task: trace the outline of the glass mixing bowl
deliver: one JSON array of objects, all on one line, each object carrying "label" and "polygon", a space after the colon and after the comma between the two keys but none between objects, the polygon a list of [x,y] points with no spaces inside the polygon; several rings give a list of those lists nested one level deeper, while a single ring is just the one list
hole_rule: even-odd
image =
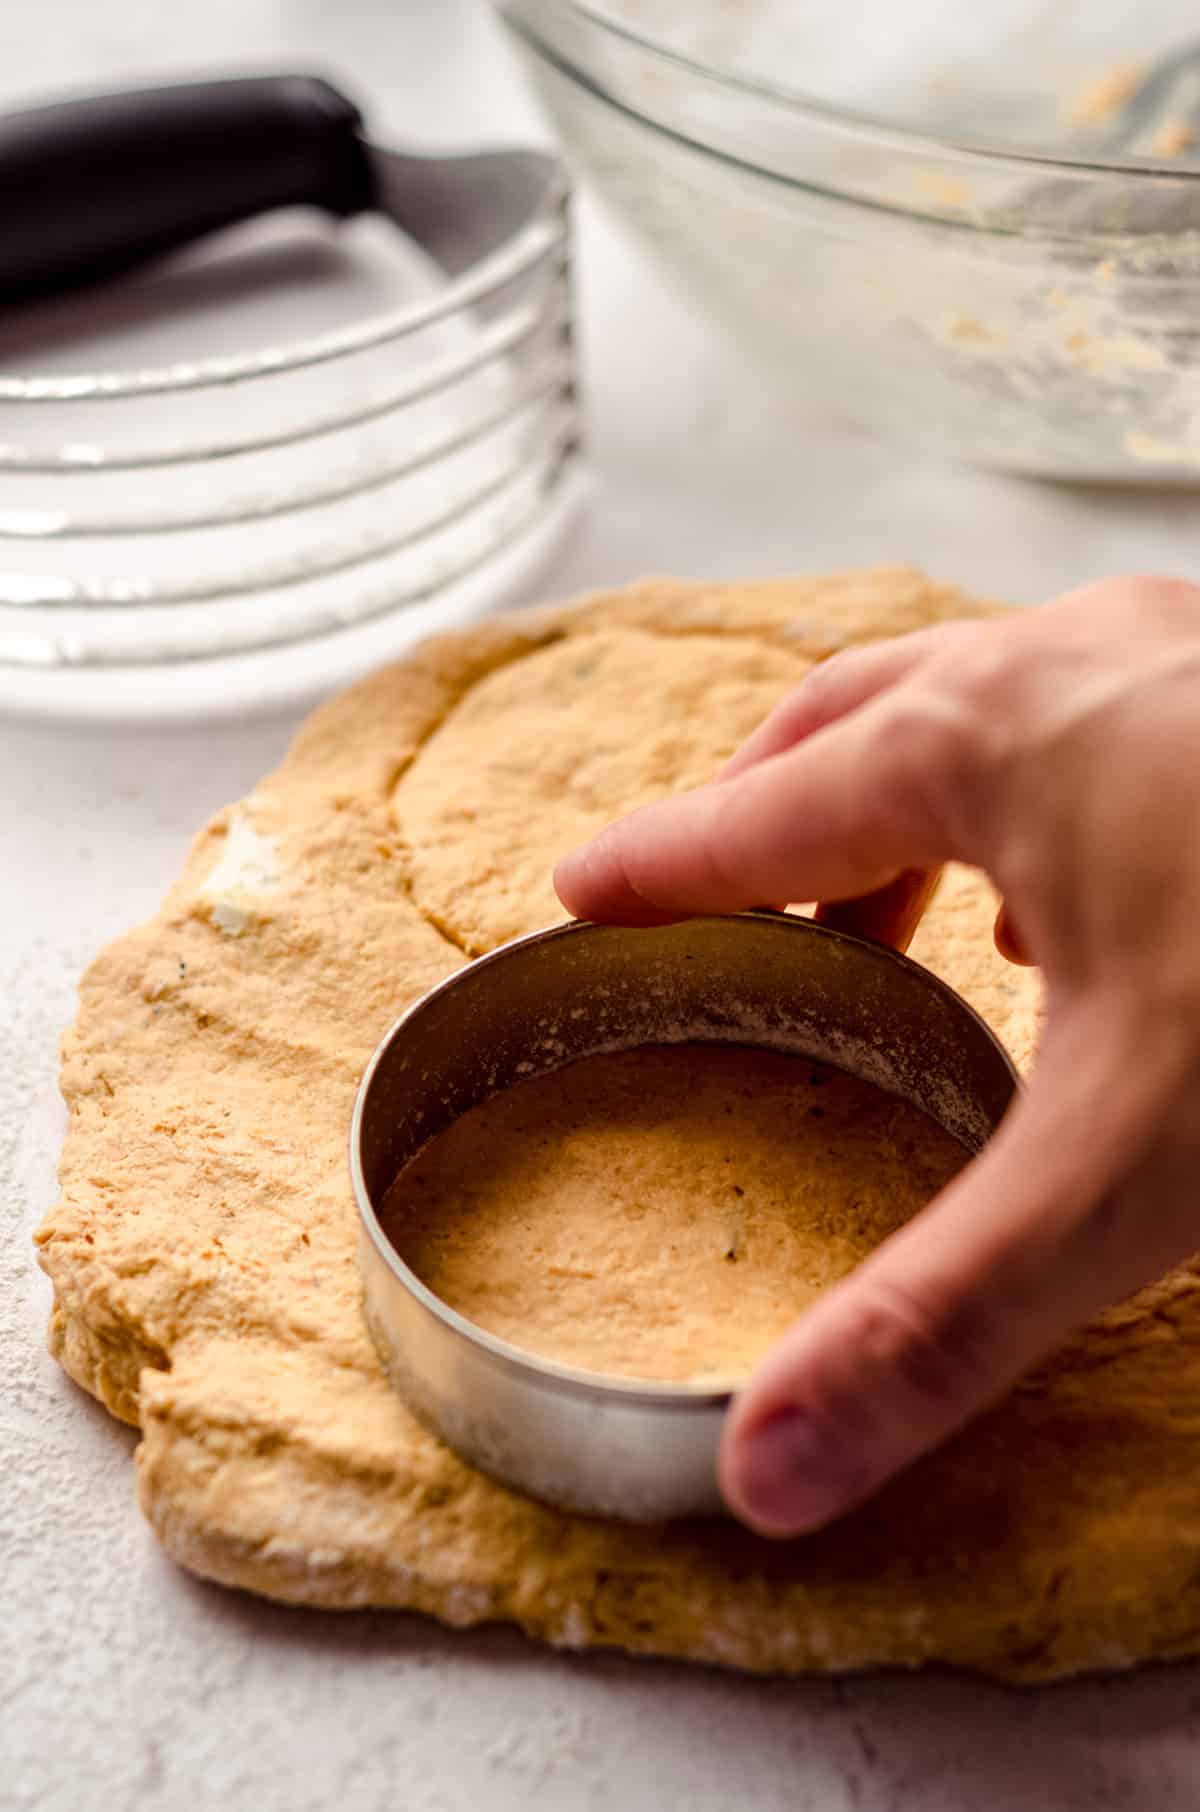
[{"label": "glass mixing bowl", "polygon": [[[990,146],[955,129],[924,131],[872,117],[845,104],[805,98],[762,72],[718,60],[701,30],[686,51],[654,34],[655,5],[623,0],[620,17],[574,0],[497,0],[567,149],[614,204],[739,338],[765,357],[802,405],[904,435],[981,464],[1061,478],[1195,484],[1200,481],[1200,164],[1190,157],[1186,127],[1162,138],[1170,119],[1114,156],[1111,128],[1131,85],[1128,71],[1094,87],[1058,150]],[[764,0],[694,0],[694,20],[751,20]]]}]

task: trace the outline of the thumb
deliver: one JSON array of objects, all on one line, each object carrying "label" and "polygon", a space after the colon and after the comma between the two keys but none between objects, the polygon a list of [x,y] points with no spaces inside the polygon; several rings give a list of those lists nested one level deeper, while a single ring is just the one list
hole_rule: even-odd
[{"label": "thumb", "polygon": [[1143,1282],[1178,1255],[1148,1253],[1094,1212],[1112,1200],[1113,1182],[1127,1166],[1136,1108],[1097,1127],[1100,1078],[1085,1037],[1066,1036],[1043,1061],[1034,1084],[984,1151],[933,1203],[806,1312],[763,1362],[727,1417],[720,1458],[721,1487],[732,1510],[760,1533],[777,1536],[801,1533],[834,1520],[1004,1392],[1070,1328]]}]

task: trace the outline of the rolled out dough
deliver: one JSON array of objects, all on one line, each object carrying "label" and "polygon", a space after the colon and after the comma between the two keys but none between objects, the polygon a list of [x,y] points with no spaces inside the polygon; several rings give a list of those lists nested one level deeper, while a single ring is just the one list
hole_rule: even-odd
[{"label": "rolled out dough", "polygon": [[[398,1009],[474,952],[556,917],[548,863],[575,839],[639,800],[703,778],[810,663],[843,646],[971,611],[965,598],[904,569],[734,587],[652,582],[572,608],[512,617],[424,648],[316,711],[278,772],[202,831],[159,914],[103,952],[82,980],[79,1020],[64,1041],[62,1086],[71,1111],[57,1203],[37,1236],[55,1294],[50,1345],[72,1377],[143,1432],[137,1456],[141,1505],[166,1550],[183,1565],[212,1578],[298,1604],[411,1606],[460,1625],[501,1618],[564,1646],[601,1644],[756,1669],[806,1670],[945,1661],[1022,1681],[1200,1650],[1200,1279],[1187,1267],[1096,1322],[1000,1405],[835,1528],[780,1546],[720,1522],[643,1530],[553,1513],[474,1474],[416,1425],[385,1382],[363,1321],[344,1144],[358,1070]],[[913,948],[985,1013],[1022,1062],[1031,1056],[1037,985],[993,954],[990,894],[976,875],[951,874]]]},{"label": "rolled out dough", "polygon": [[549,1359],[612,1375],[669,1380],[740,1380],[819,1292],[847,1272],[947,1184],[967,1160],[966,1149],[921,1111],[842,1071],[778,1052],[734,1046],[675,1044],[597,1055],[520,1083],[480,1104],[434,1139],[399,1176],[385,1199],[382,1223],[408,1264],[442,1299],[499,1337]]}]

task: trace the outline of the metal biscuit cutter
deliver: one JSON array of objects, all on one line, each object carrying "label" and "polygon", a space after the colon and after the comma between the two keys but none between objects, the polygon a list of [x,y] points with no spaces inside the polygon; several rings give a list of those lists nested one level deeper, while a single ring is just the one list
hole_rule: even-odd
[{"label": "metal biscuit cutter", "polygon": [[715,1456],[731,1393],[727,1388],[614,1378],[541,1359],[486,1332],[434,1295],[405,1263],[381,1226],[376,1209],[401,1168],[437,1133],[488,1095],[598,1050],[688,1040],[760,1045],[830,1062],[919,1106],[974,1153],[997,1126],[1017,1089],[1016,1073],[1002,1045],[975,1012],[944,983],[894,949],[800,917],[764,911],[635,930],[575,922],[517,940],[467,965],[414,1004],[385,1037],[362,1077],[351,1128],[351,1173],[361,1219],[360,1256],[368,1321],[391,1380],[418,1416],[471,1463],[514,1487],[567,1509],[644,1521],[721,1512]]}]

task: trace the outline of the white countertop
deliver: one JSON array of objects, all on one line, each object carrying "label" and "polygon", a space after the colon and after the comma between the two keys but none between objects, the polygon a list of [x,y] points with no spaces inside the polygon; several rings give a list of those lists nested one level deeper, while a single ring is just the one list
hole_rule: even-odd
[{"label": "white countertop", "polygon": [[[56,1035],[71,1016],[77,971],[105,940],[154,906],[196,826],[274,763],[294,729],[295,715],[231,724],[133,732],[0,722],[0,1213],[0,1579],[0,1805],[57,1812],[201,1808],[433,1812],[629,1812],[746,1807],[758,1812],[1077,1812],[1193,1809],[1200,1770],[1200,1670],[1185,1665],[1125,1679],[1022,1694],[943,1676],[767,1684],[669,1666],[550,1654],[505,1631],[453,1635],[413,1616],[290,1612],[194,1582],[161,1558],[132,1501],[132,1436],[69,1384],[42,1352],[47,1296],[27,1236],[51,1199],[60,1114],[54,1087]],[[1196,572],[1200,525],[1194,497],[1070,489],[949,469],[900,448],[784,416],[766,380],[746,368],[586,202],[581,211],[581,297],[595,487],[588,520],[541,589],[549,596],[654,570],[726,576],[906,559],[995,595],[1030,601],[1117,568]],[[367,98],[378,126],[443,140],[528,126],[527,106],[479,0],[212,0],[190,9],[149,0],[8,0],[0,20],[0,99],[210,66],[325,63]]]}]

